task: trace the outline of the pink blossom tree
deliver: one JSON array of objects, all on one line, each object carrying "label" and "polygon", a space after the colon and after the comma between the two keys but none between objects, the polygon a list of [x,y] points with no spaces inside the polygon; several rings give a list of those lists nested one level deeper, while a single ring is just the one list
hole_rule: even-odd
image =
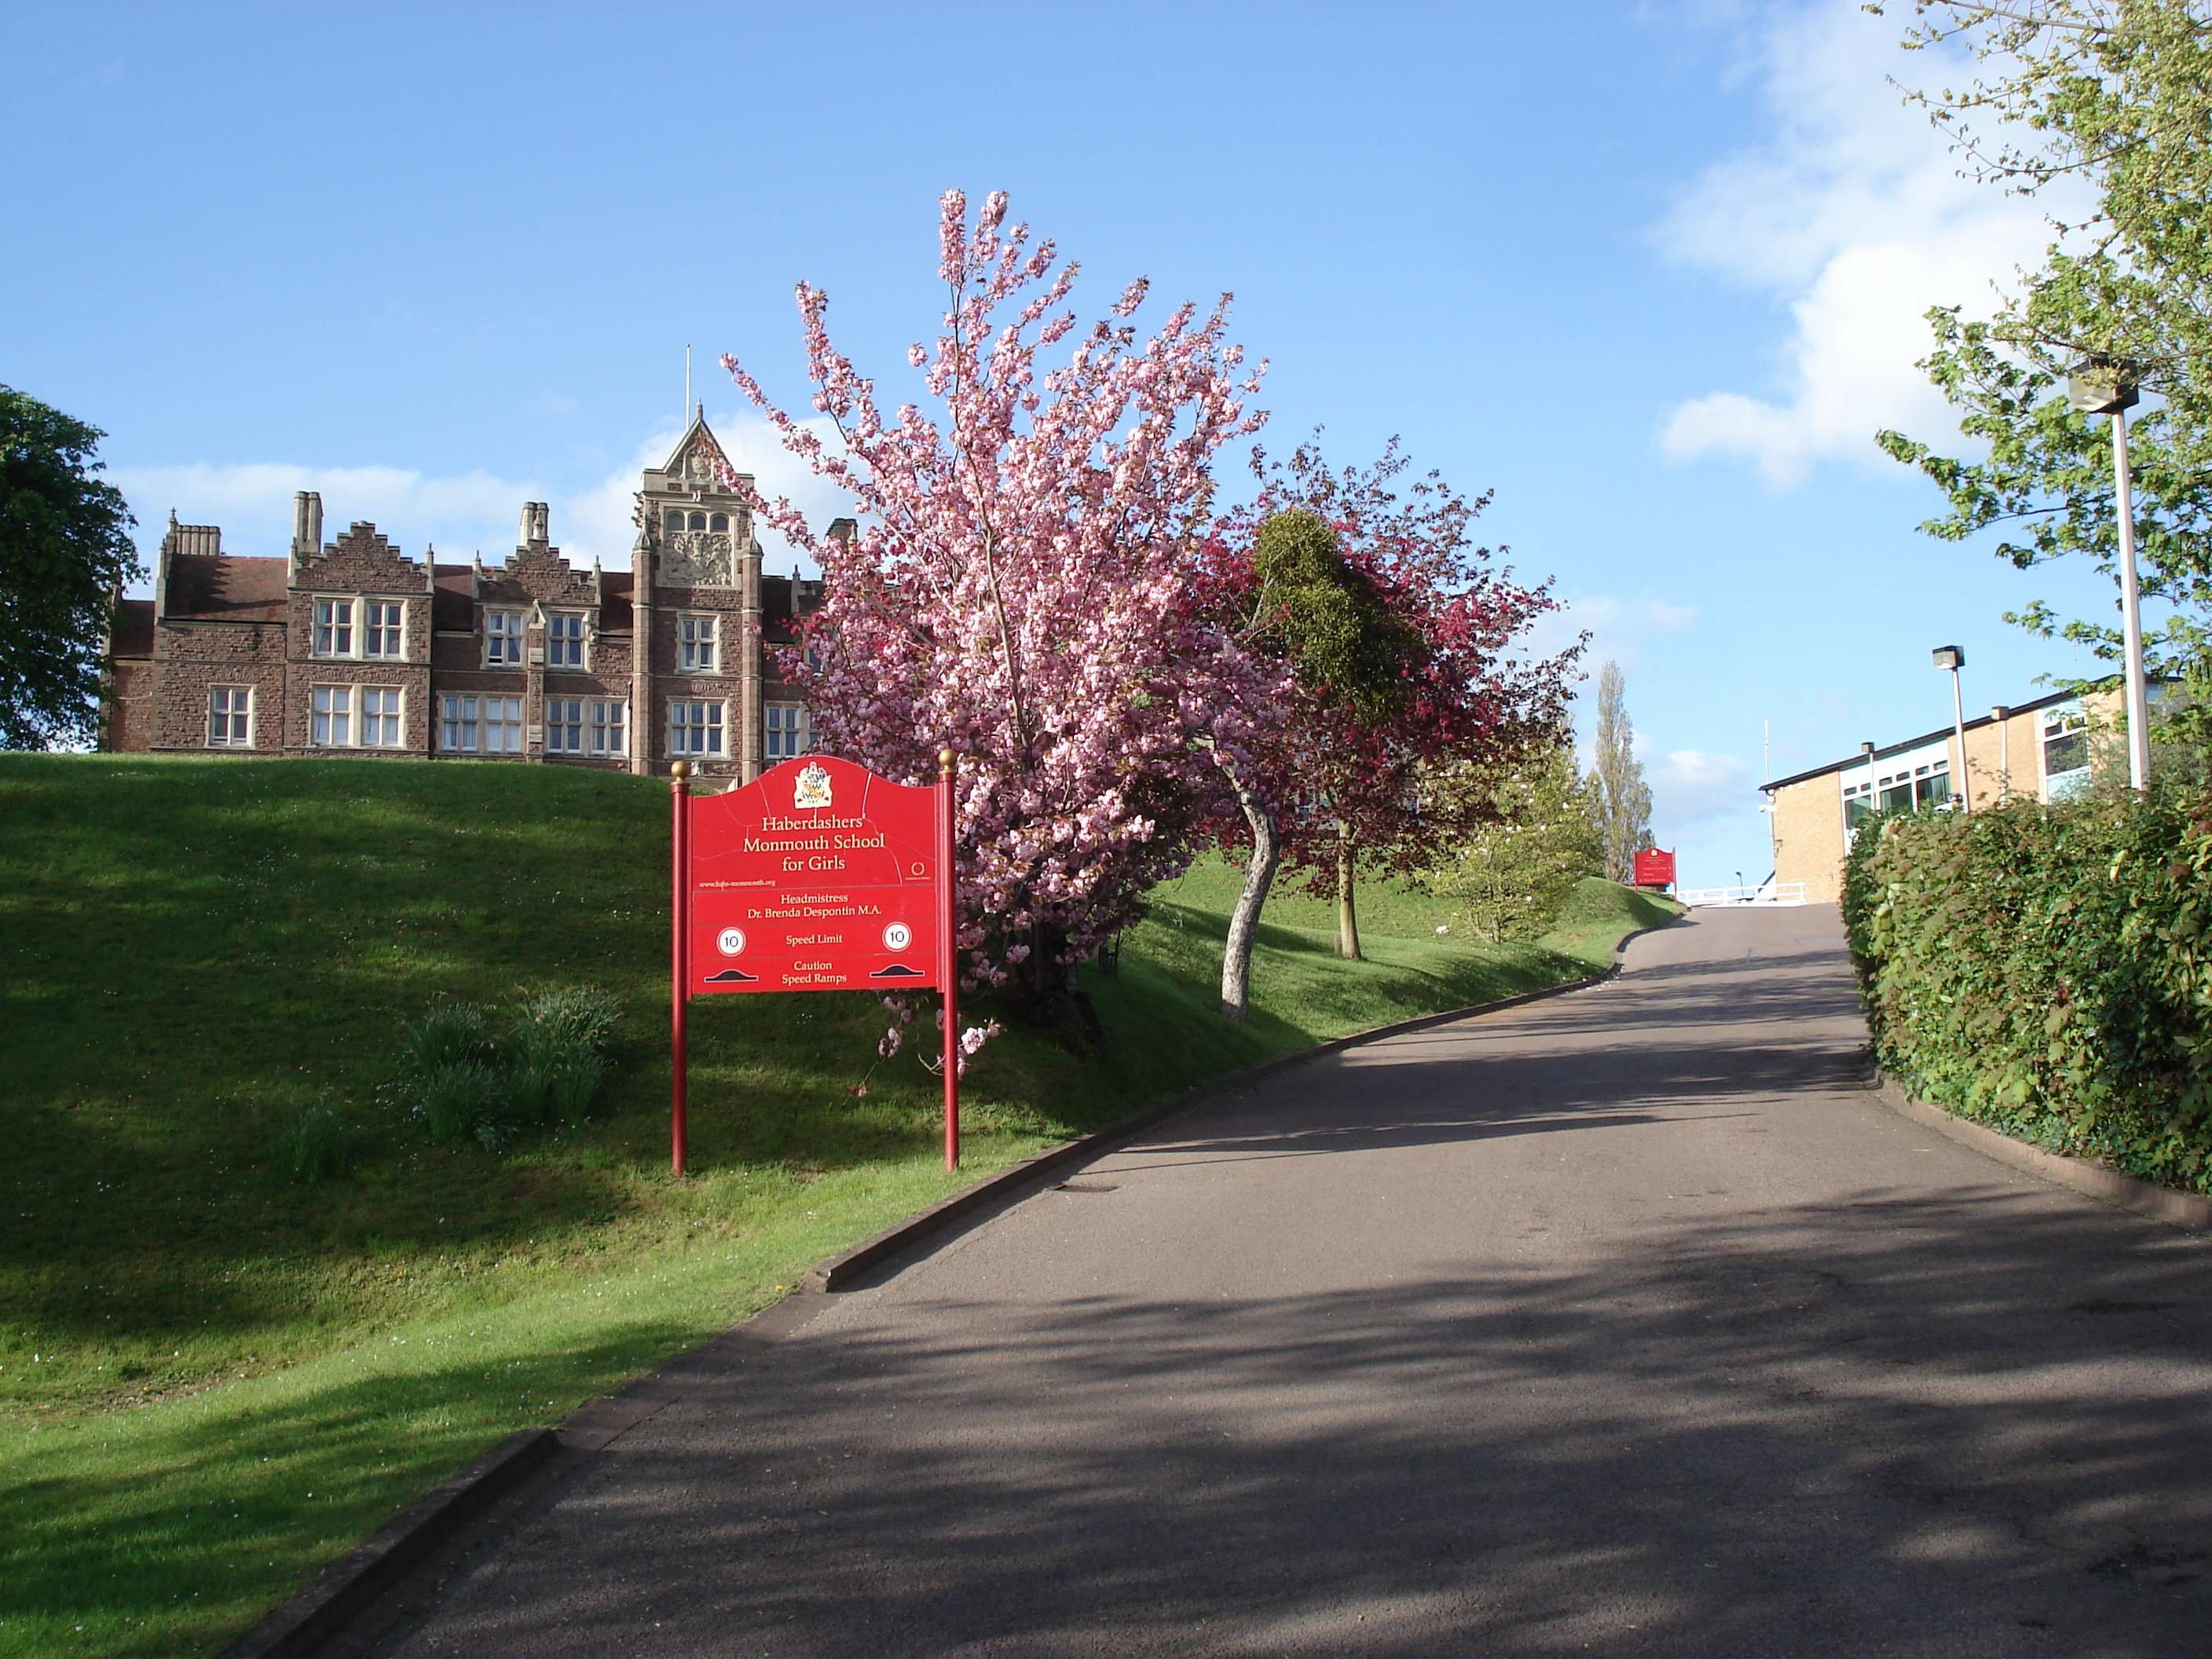
[{"label": "pink blossom tree", "polygon": [[[1141,279],[1085,330],[1066,307],[1078,270],[1006,218],[1006,197],[994,192],[970,227],[963,194],[942,198],[940,271],[950,301],[935,345],[908,349],[927,397],[885,416],[875,387],[830,341],[823,290],[798,288],[815,410],[835,425],[834,446],[782,410],[732,356],[722,362],[797,456],[851,494],[859,509],[854,533],[818,539],[787,501],[759,504],[769,522],[822,565],[826,598],[786,665],[805,690],[826,745],[896,779],[933,779],[940,747],[958,757],[957,854],[966,984],[1004,985],[1018,1017],[1050,1025],[1082,1018],[1068,985],[1073,965],[1136,917],[1141,894],[1187,866],[1212,822],[1231,810],[1220,757],[1236,765],[1279,708],[1286,678],[1281,666],[1240,646],[1190,594],[1215,489],[1209,463],[1221,444],[1257,430],[1264,416],[1244,405],[1259,382],[1226,334],[1228,295],[1206,314],[1185,303],[1144,337],[1132,322],[1147,290]],[[1048,367],[1042,357],[1066,341],[1066,356]]]}]

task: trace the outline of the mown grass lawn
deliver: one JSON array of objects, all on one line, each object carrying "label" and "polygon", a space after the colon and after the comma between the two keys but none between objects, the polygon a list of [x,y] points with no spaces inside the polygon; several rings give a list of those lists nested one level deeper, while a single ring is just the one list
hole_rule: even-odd
[{"label": "mown grass lawn", "polygon": [[[1119,977],[1088,979],[1111,1042],[1088,1060],[1018,1030],[985,1049],[967,1083],[968,1170],[948,1177],[936,1152],[936,1082],[908,1055],[879,1069],[856,1100],[884,1017],[866,994],[702,999],[693,1012],[692,1176],[666,1174],[666,785],[627,776],[490,764],[0,756],[0,1654],[210,1652],[459,1464],[514,1428],[546,1423],[783,1295],[806,1266],[992,1168],[1207,1079],[1350,1031],[1561,981],[1602,963],[1619,933],[1673,913],[1620,889],[1588,882],[1549,939],[1503,949],[1437,936],[1444,910],[1420,894],[1378,886],[1363,893],[1364,964],[1334,958],[1333,908],[1293,894],[1271,903],[1255,969],[1255,1018],[1235,1029],[1216,1012],[1219,944],[1237,873],[1212,861],[1156,894],[1152,916],[1126,940]],[[615,993],[627,1009],[616,1075],[586,1128],[532,1137],[502,1156],[425,1139],[396,1085],[398,1026],[441,996],[501,1005],[534,989],[588,983]],[[270,1154],[276,1133],[315,1100],[335,1104],[359,1134],[351,1169],[312,1185],[286,1178]]]}]

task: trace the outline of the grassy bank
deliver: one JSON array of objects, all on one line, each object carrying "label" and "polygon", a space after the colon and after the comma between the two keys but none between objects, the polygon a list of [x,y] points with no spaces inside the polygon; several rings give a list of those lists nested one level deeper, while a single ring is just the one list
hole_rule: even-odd
[{"label": "grassy bank", "polygon": [[[1019,1031],[988,1048],[969,1078],[969,1170],[949,1180],[935,1159],[934,1079],[902,1056],[854,1098],[882,1015],[868,996],[714,998],[694,1013],[692,1178],[665,1176],[665,785],[516,766],[0,756],[0,1654],[209,1651],[454,1467],[511,1429],[546,1422],[777,1297],[806,1265],[989,1168],[1199,1081],[1337,1034],[1574,977],[1656,908],[1604,884],[1587,884],[1555,937],[1504,950],[1444,939],[1420,896],[1376,889],[1364,905],[1370,963],[1337,962],[1328,907],[1292,896],[1271,905],[1255,968],[1256,1018],[1231,1029],[1215,1012],[1218,944],[1235,872],[1209,864],[1161,892],[1114,977],[1089,984],[1113,1042],[1090,1061]],[[398,1026],[441,995],[497,1004],[546,987],[591,984],[614,993],[627,1011],[608,1094],[587,1127],[532,1137],[502,1157],[422,1139],[394,1084]],[[316,1101],[332,1105],[356,1135],[349,1171],[312,1185],[286,1178],[271,1152],[276,1135]]]}]

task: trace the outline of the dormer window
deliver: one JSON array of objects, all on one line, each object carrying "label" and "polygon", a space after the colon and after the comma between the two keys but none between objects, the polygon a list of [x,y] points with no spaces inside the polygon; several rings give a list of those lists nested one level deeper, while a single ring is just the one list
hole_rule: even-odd
[{"label": "dormer window", "polygon": [[485,660],[488,666],[520,665],[523,660],[525,613],[518,611],[485,611]]},{"label": "dormer window", "polygon": [[585,665],[585,641],[586,617],[574,613],[554,613],[548,617],[547,666],[556,668],[581,669]]}]

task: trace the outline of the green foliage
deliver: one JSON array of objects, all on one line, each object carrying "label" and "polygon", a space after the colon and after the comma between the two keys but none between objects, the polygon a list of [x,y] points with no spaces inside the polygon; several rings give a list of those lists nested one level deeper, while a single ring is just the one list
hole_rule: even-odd
[{"label": "green foliage", "polygon": [[610,1069],[605,1053],[620,1022],[620,1000],[594,988],[573,988],[544,992],[526,1000],[514,1012],[506,1041],[495,1041],[491,1016],[479,1006],[444,1001],[403,1028],[401,1049],[409,1064],[416,1112],[435,1140],[473,1139],[490,1151],[504,1150],[526,1128],[555,1121],[573,1127],[582,1124]]},{"label": "green foliage", "polygon": [[2119,791],[2048,806],[2029,801],[1973,813],[1887,817],[1862,827],[1847,863],[1843,909],[1879,1061],[1926,1099],[2052,1150],[2100,1158],[2126,1172],[2168,1184],[2212,1192],[2212,823],[2180,788],[2160,787],[2141,802]]},{"label": "green foliage", "polygon": [[[1893,430],[1876,440],[1893,458],[1917,468],[1944,491],[1951,511],[1921,529],[1951,541],[2001,529],[1998,553],[2024,568],[2057,557],[2085,556],[2109,573],[2117,561],[2118,520],[2108,422],[2074,412],[2064,398],[2067,368],[2087,357],[2126,364],[2159,401],[2130,422],[2130,467],[2142,592],[2179,609],[2146,647],[2153,673],[2205,659],[2212,638],[2212,27],[2188,0],[2044,0],[2015,8],[1926,0],[1917,10],[1936,20],[1907,39],[1913,46],[1963,35],[1997,71],[1965,93],[1922,97],[1984,179],[2028,194],[2060,178],[2079,179],[2096,191],[2096,210],[2082,225],[2057,222],[2045,261],[1990,322],[1965,321],[1956,304],[1931,310],[1936,350],[1921,365],[1961,415],[1960,431],[1987,451],[1979,460],[1955,459]],[[2039,602],[2007,618],[2045,635],[2057,631],[2117,664],[2120,634],[2107,616],[2063,620]],[[1994,141],[1976,124],[1994,122]]]},{"label": "green foliage", "polygon": [[515,1040],[525,1046],[533,1045],[564,1053],[605,1053],[612,1042],[620,1023],[622,1009],[619,999],[599,988],[585,987],[548,990],[525,1000],[515,1015]]},{"label": "green foliage", "polygon": [[1482,811],[1459,814],[1471,822],[1487,817],[1458,844],[1450,860],[1428,872],[1424,883],[1440,896],[1460,901],[1451,920],[1454,929],[1498,943],[1534,939],[1547,932],[1581,878],[1600,874],[1605,857],[1589,791],[1578,777],[1572,750],[1564,744],[1539,751],[1501,775],[1466,769],[1449,776],[1442,784],[1470,794]]},{"label": "green foliage", "polygon": [[118,490],[96,476],[102,465],[92,457],[103,434],[18,391],[0,385],[0,748],[39,749],[87,741],[94,734],[101,648],[115,596],[123,584],[143,573],[128,532],[133,520]]},{"label": "green foliage", "polygon": [[405,1024],[402,1030],[402,1053],[416,1076],[428,1077],[452,1066],[472,1063],[489,1065],[495,1060],[496,1050],[487,1012],[476,1005],[446,1001],[434,1004],[422,1018]]},{"label": "green foliage", "polygon": [[272,1156],[277,1168],[307,1183],[343,1172],[352,1159],[356,1137],[327,1097],[309,1103],[276,1138]]},{"label": "green foliage", "polygon": [[1261,525],[1254,546],[1254,572],[1273,612],[1261,637],[1281,650],[1304,684],[1370,724],[1379,724],[1400,712],[1409,695],[1413,671],[1421,660],[1423,647],[1419,630],[1389,610],[1367,576],[1345,559],[1333,530],[1319,515],[1301,507],[1276,512]]},{"label": "green foliage", "polygon": [[488,1061],[470,1060],[442,1066],[414,1079],[415,1108],[432,1139],[443,1141],[476,1139],[495,1151],[514,1137],[511,1079],[506,1069]]}]

